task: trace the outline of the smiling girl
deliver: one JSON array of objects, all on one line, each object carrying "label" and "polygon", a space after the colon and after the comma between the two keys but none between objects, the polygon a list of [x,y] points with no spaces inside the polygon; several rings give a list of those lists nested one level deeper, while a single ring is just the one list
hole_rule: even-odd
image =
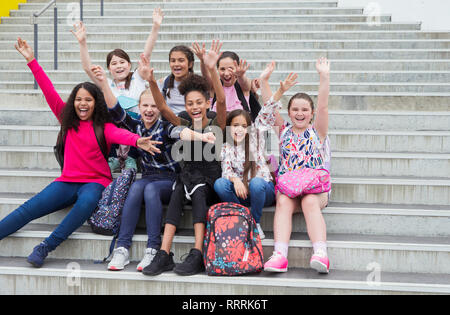
[{"label": "smiling girl", "polygon": [[[129,55],[123,49],[115,49],[107,54],[106,64],[111,76],[108,80],[111,89],[114,94],[120,101],[121,107],[136,119],[139,114],[138,104],[140,95],[146,88],[146,81],[143,79],[139,68],[133,72],[131,71],[132,65]],[[86,27],[83,22],[78,22],[71,31],[79,42],[82,65],[84,70],[91,80],[95,81],[95,77],[91,70],[92,65],[87,46],[87,34]],[[119,168],[119,161],[115,153],[118,148],[117,154],[124,162],[124,168],[137,168],[136,159],[138,156],[137,151],[132,148],[122,146],[113,148],[109,161],[112,172]],[[153,12],[153,21],[152,30],[146,41],[143,52],[146,58],[150,58],[152,52],[156,41],[163,18],[163,14],[160,8],[156,8]]]},{"label": "smiling girl", "polygon": [[[108,107],[115,122],[121,124],[130,131],[143,136],[151,136],[155,140],[162,143],[154,154],[138,149],[142,162],[142,178],[134,182],[131,186],[122,211],[120,229],[118,237],[117,247],[114,251],[114,255],[108,266],[109,270],[122,270],[129,262],[129,251],[141,211],[141,204],[145,203],[145,218],[148,238],[147,245],[143,258],[137,267],[137,271],[141,271],[150,264],[161,245],[161,224],[163,212],[163,203],[168,203],[172,193],[172,188],[180,169],[179,163],[174,160],[171,153],[173,145],[178,139],[187,140],[194,138],[207,142],[214,142],[215,138],[212,134],[203,134],[195,132],[185,126],[176,127],[166,120],[161,119],[159,111],[152,93],[146,89],[141,95],[139,104],[140,118],[136,119],[127,114],[120,105],[120,100],[115,98],[106,80],[103,69],[98,66],[93,71],[96,75],[97,83],[103,90]],[[145,71],[150,71],[148,59],[141,55],[140,63]]]},{"label": "smiling girl", "polygon": [[[173,269],[178,275],[192,275],[204,270],[202,253],[206,219],[208,208],[216,200],[213,186],[216,179],[220,177],[221,173],[220,163],[215,159],[214,144],[202,144],[197,141],[185,141],[182,148],[194,154],[183,160],[183,167],[172,194],[167,211],[164,233],[161,248],[150,265],[142,270],[144,274],[153,276]],[[209,94],[210,87],[205,78],[194,74],[181,82],[179,89],[185,100],[185,109],[190,119],[189,121],[179,117],[168,107],[156,84],[152,70],[149,79],[151,90],[159,109],[164,117],[175,125],[184,125],[201,133],[210,132],[218,128],[222,132],[225,127],[226,113],[225,97],[215,65],[220,55],[221,43],[214,41],[211,48],[204,58],[206,67],[210,73],[215,91],[217,95],[217,116],[213,119],[208,119],[207,112],[210,107]],[[186,200],[192,200],[192,215],[195,237],[195,244],[182,264],[175,266],[171,249],[174,236],[181,219],[184,204]],[[204,155],[206,145],[212,146],[212,160]]]},{"label": "smiling girl", "polygon": [[[329,169],[330,163],[330,148],[328,136],[328,105],[330,74],[330,65],[327,59],[321,57],[316,63],[316,69],[319,75],[320,82],[316,109],[312,100],[307,94],[297,93],[289,100],[288,107],[290,122],[286,122],[278,115],[277,124],[280,128],[280,161],[278,177],[287,172],[304,168]],[[329,193],[313,194],[308,194],[301,197],[291,198],[278,191],[276,198],[276,208],[274,220],[274,250],[273,255],[264,266],[265,271],[286,272],[288,265],[288,246],[292,229],[292,214],[300,210],[304,213],[308,235],[313,245],[313,254],[310,260],[310,267],[321,273],[329,273],[329,261],[327,253],[326,234],[326,225],[321,210],[327,206],[329,198]],[[268,86],[269,95],[262,96],[269,99],[271,94],[268,80],[261,80],[261,85]]]},{"label": "smiling girl", "polygon": [[56,179],[43,190],[6,217],[0,223],[0,240],[15,232],[33,220],[73,205],[72,209],[53,233],[34,249],[27,261],[35,267],[41,267],[47,255],[65,240],[89,218],[95,209],[104,189],[113,180],[106,160],[101,152],[94,129],[95,125],[103,128],[104,136],[108,151],[112,143],[116,143],[133,146],[152,152],[156,149],[157,142],[118,128],[111,122],[103,95],[99,88],[89,82],[78,84],[72,91],[66,103],[62,100],[44,71],[34,57],[33,49],[19,37],[15,48],[24,56],[52,111],[59,121],[65,138],[63,167],[61,176]]}]

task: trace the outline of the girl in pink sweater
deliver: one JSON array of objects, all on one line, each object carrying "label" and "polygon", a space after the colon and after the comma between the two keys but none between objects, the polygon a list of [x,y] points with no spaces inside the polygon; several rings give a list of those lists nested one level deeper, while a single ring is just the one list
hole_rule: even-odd
[{"label": "girl in pink sweater", "polygon": [[161,143],[137,135],[119,128],[112,124],[102,92],[94,84],[87,82],[79,84],[72,91],[66,103],[62,100],[48,77],[36,60],[32,49],[27,43],[19,38],[15,47],[24,56],[52,111],[58,119],[65,137],[64,156],[64,162],[61,176],[36,195],[6,217],[0,223],[0,240],[15,232],[31,221],[67,207],[73,205],[72,209],[52,234],[34,249],[27,261],[36,267],[41,267],[49,252],[53,250],[65,240],[89,218],[96,207],[103,190],[112,180],[108,164],[100,149],[94,130],[94,125],[103,126],[107,149],[114,143],[138,147],[151,153],[160,151],[155,145]]}]

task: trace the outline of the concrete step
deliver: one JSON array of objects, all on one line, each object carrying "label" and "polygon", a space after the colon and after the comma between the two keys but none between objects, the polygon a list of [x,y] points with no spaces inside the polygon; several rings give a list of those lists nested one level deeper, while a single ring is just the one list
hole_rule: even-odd
[{"label": "concrete step", "polygon": [[[431,93],[415,92],[331,92],[329,99],[329,109],[334,110],[383,111],[425,111],[429,112],[438,111],[448,111],[450,93],[439,93],[435,92]],[[6,90],[0,89],[0,107],[11,107],[11,104],[17,104],[29,108],[49,108],[40,90],[28,89],[20,89],[14,88]],[[63,100],[67,100],[72,88],[80,82],[69,84],[62,84],[56,88]],[[289,100],[297,91],[287,91],[281,100],[282,104],[287,104]],[[303,89],[302,92],[308,93],[316,104],[317,92],[317,88],[309,91]]]},{"label": "concrete step", "polygon": [[[294,30],[275,30],[262,32],[261,30],[245,31],[232,31],[224,30],[214,31],[207,30],[199,32],[190,32],[182,31],[176,32],[160,31],[158,35],[158,42],[165,40],[180,40],[189,42],[198,41],[210,41],[214,39],[227,40],[277,40],[281,39],[292,40],[392,40],[396,39],[403,40],[446,40],[450,39],[450,32],[444,32],[406,31],[373,31],[369,32],[365,31],[314,31],[302,32]],[[89,43],[93,42],[110,40],[114,41],[137,40],[145,41],[148,38],[150,31],[118,32],[98,31],[94,32],[89,28],[87,36]],[[39,41],[52,41],[54,37],[53,31],[44,32],[39,29]],[[73,35],[69,32],[58,32],[58,39],[61,41],[74,41]],[[17,33],[0,33],[0,40],[16,40],[18,35]],[[32,30],[27,32],[21,32],[20,37],[30,42],[34,39]]]},{"label": "concrete step", "polygon": [[[86,295],[103,294],[128,295],[132,294],[141,295],[168,294],[191,295],[193,287],[198,295],[256,295],[332,294],[448,294],[450,290],[450,281],[448,275],[441,274],[435,275],[405,273],[401,274],[397,273],[382,272],[381,277],[374,281],[368,271],[359,272],[335,270],[327,276],[320,275],[308,269],[290,268],[288,273],[278,274],[263,272],[259,274],[236,277],[211,277],[201,274],[188,277],[179,276],[172,272],[164,273],[156,277],[149,277],[135,271],[137,263],[132,263],[120,272],[107,271],[105,265],[95,264],[91,261],[54,259],[47,259],[45,265],[39,269],[30,268],[28,263],[22,258],[0,258],[0,294],[34,294],[38,291],[42,294]],[[225,298],[215,298],[216,303],[215,311],[228,309]],[[185,303],[182,299],[168,307],[175,312],[183,309],[182,305],[189,302],[187,297]],[[264,299],[268,301],[265,310],[270,310],[274,308],[271,298],[265,295]]]},{"label": "concrete step", "polygon": [[[426,83],[442,83],[443,88],[443,92],[450,92],[450,83],[450,71],[402,71],[404,72],[392,71],[334,71],[330,76],[331,83],[340,82],[343,84],[357,83],[359,84],[363,82],[367,84],[392,82],[412,84]],[[274,85],[279,85],[279,82],[285,79],[290,72],[295,72],[299,74],[297,81],[300,86],[318,84],[320,79],[316,71],[303,71],[295,69],[289,71],[283,70],[275,70],[272,74],[270,79]],[[46,69],[45,71],[52,82],[56,85],[60,82],[68,81],[68,84],[76,81],[80,83],[89,79],[84,70],[56,70]],[[12,84],[16,81],[22,81],[33,80],[34,78],[30,70],[0,70],[0,82]],[[250,78],[257,78],[263,69],[256,69],[252,70],[247,70],[246,75]],[[157,70],[154,71],[155,77],[167,77],[170,73],[170,69],[161,71]]]},{"label": "concrete step", "polygon": [[[329,129],[334,130],[352,129],[357,130],[393,130],[400,131],[404,130],[413,131],[447,131],[450,124],[450,111],[443,112],[403,111],[377,111],[353,111],[349,110],[345,111],[333,110],[329,111],[330,122]],[[26,105],[19,107],[11,103],[9,106],[5,105],[0,108],[0,125],[23,125],[25,121],[28,126],[59,126],[58,121],[48,107],[26,107]],[[281,110],[281,114],[285,120],[289,120],[286,110]]]},{"label": "concrete step", "polygon": [[[293,22],[268,22],[270,21],[262,22],[245,23],[246,19],[242,22],[234,21],[234,18],[228,18],[228,20],[217,23],[210,22],[192,23],[187,22],[173,23],[170,24],[166,21],[161,27],[161,32],[183,32],[222,31],[225,29],[228,31],[259,31],[262,29],[269,31],[278,31],[281,29],[288,31],[295,31],[299,32],[310,31],[365,31],[369,32],[374,31],[409,31],[413,30],[417,31],[421,29],[421,24],[413,22],[406,23],[381,22],[376,25],[364,22],[321,22],[317,21],[313,22],[296,22],[298,19]],[[23,21],[22,24],[14,23],[2,23],[0,26],[0,31],[21,33],[34,31],[29,18]],[[139,24],[135,23],[131,24],[121,24],[121,28],[119,32],[142,32],[143,29],[150,29],[151,25],[151,19],[145,24]],[[113,21],[108,24],[96,24],[88,23],[89,32],[101,32],[116,26]],[[64,20],[60,22],[59,32],[69,32],[73,25],[73,21]],[[53,20],[48,20],[47,24],[40,24],[39,29],[40,32],[53,32]]]},{"label": "concrete step", "polygon": [[[337,81],[330,83],[330,93],[337,93],[408,93],[450,93],[450,84],[441,82],[428,83],[422,82],[417,83],[401,82],[391,82],[387,81],[381,82],[342,82]],[[8,90],[13,89],[32,90],[34,85],[32,76],[30,73],[28,76],[31,81],[21,81],[23,80],[11,81],[0,81],[0,89]],[[87,75],[80,73],[77,81],[67,81],[63,82],[59,81],[54,81],[54,85],[57,90],[65,90],[74,86],[81,82],[89,81]],[[299,83],[303,92],[311,93],[307,91],[313,91],[318,89],[318,82],[309,81]],[[279,87],[279,83],[270,83],[274,91]],[[170,72],[162,72],[160,77],[166,77]],[[286,75],[279,75],[279,79],[286,77],[288,72],[286,72]],[[62,76],[62,72],[61,74],[56,74],[56,76]],[[366,75],[363,74],[360,76],[364,77]]]},{"label": "concrete step", "polygon": [[[286,60],[309,59],[316,59],[320,57],[327,57],[330,61],[341,59],[358,59],[362,60],[367,59],[394,59],[398,60],[421,59],[427,60],[434,59],[450,59],[450,49],[358,49],[354,50],[350,49],[332,49],[328,50],[316,49],[306,49],[300,51],[296,49],[268,49],[264,50],[258,49],[236,49],[235,51],[241,58],[248,59],[265,59],[278,60],[282,59]],[[79,49],[58,51],[59,60],[79,60],[80,56]],[[21,55],[12,47],[2,51],[2,59],[20,59]],[[105,50],[93,50],[89,52],[92,59],[97,60],[106,59],[106,55],[112,50],[109,49]],[[168,50],[153,49],[152,58],[157,59],[164,59],[168,58]],[[49,50],[39,50],[39,58],[47,60],[53,60],[54,53],[53,49]],[[132,60],[138,60],[139,56],[142,52],[143,48],[135,50],[126,50]]]},{"label": "concrete step", "polygon": [[[407,152],[412,153],[437,153],[448,154],[450,151],[450,131],[421,131],[359,130],[344,130],[330,130],[329,133],[332,151],[376,152],[395,153]],[[52,147],[56,142],[56,138],[59,131],[59,126],[39,126],[17,125],[5,125],[0,127],[0,145],[7,146],[45,146]]]},{"label": "concrete step", "polygon": [[[354,15],[356,14],[344,15],[340,14],[336,15],[331,15],[327,14],[321,15],[297,14],[279,13],[274,12],[274,14],[266,12],[261,14],[256,14],[250,13],[237,15],[229,13],[228,15],[224,14],[217,15],[213,13],[210,15],[199,15],[195,13],[191,15],[173,16],[165,16],[163,27],[167,24],[188,23],[196,24],[203,23],[227,23],[231,20],[242,23],[253,21],[256,23],[266,23],[277,22],[281,20],[287,23],[294,23],[299,21],[312,23],[310,22],[359,23],[365,23],[370,21],[370,17],[363,15]],[[143,24],[152,25],[152,17],[139,15],[133,16],[121,16],[116,13],[114,16],[82,16],[87,25],[92,24],[102,25],[103,24],[112,24],[119,20],[124,24]],[[4,17],[1,24],[24,24],[29,23],[31,17]],[[38,18],[40,25],[53,25],[53,17],[42,16]],[[379,15],[380,22],[386,23],[391,21],[391,15]],[[68,24],[67,17],[58,17],[58,23],[64,24]],[[72,20],[69,25],[73,24]]]},{"label": "concrete step", "polygon": [[[418,178],[423,177],[448,178],[448,174],[441,171],[450,168],[450,154],[408,153],[359,152],[344,152],[334,151],[331,171],[333,175],[338,176],[413,176]],[[0,159],[2,162],[1,167],[7,169],[46,169],[53,170],[59,167],[54,156],[53,147],[47,146],[16,146],[0,146]],[[274,143],[274,149],[278,148]]]},{"label": "concrete step", "polygon": [[[436,206],[400,205],[396,206],[377,204],[344,204],[331,201],[329,205],[323,211],[328,233],[337,234],[345,233],[371,235],[414,236],[434,237],[443,236],[450,237],[450,208],[445,206]],[[32,194],[0,193],[0,220],[16,209],[33,196]],[[60,224],[72,206],[31,222],[35,224],[50,224],[55,225]],[[272,232],[275,206],[263,208],[263,214],[261,220],[262,229],[266,232]],[[192,229],[192,216],[191,207],[187,205],[180,223],[180,229]],[[293,220],[293,232],[306,232],[306,225],[303,215],[294,215]],[[137,228],[146,230],[145,211],[143,208]]]},{"label": "concrete step", "polygon": [[[342,270],[365,271],[368,265],[375,262],[380,266],[383,272],[399,272],[432,273],[449,274],[450,268],[447,262],[450,257],[450,237],[426,237],[374,236],[347,234],[327,234],[328,253],[330,260],[330,269],[335,270]],[[49,254],[49,258],[68,259],[99,260],[107,255],[112,237],[94,234],[90,231],[90,227],[83,226],[76,231],[62,244],[54,251]],[[31,253],[32,249],[51,233],[56,226],[51,225],[47,226],[29,224],[19,231],[0,241],[0,256],[7,257],[26,257]],[[288,257],[290,267],[299,268],[309,268],[309,262],[312,252],[312,246],[306,233],[293,233],[291,238]],[[193,230],[179,230],[174,239],[172,249],[176,261],[194,245]],[[130,260],[139,261],[146,247],[147,235],[143,234],[135,234],[130,252]],[[271,255],[273,250],[273,240],[270,232],[262,242],[265,260]]]},{"label": "concrete step", "polygon": [[[334,71],[429,71],[450,71],[450,63],[446,60],[332,60]],[[275,60],[277,70],[283,70],[290,71],[295,68],[299,71],[314,71],[316,60],[312,59],[306,60]],[[29,70],[28,66],[20,59],[0,59],[0,70]],[[80,60],[58,60],[58,70],[82,70]],[[273,60],[267,59],[246,59],[252,69],[262,69]],[[159,71],[167,70],[169,66],[167,59],[151,59],[152,67]],[[39,58],[40,65],[45,69],[54,69],[54,59],[43,59]],[[106,64],[105,59],[92,59],[91,63],[103,66],[106,70]],[[200,64],[195,61],[194,68],[195,73],[200,73]],[[135,61],[132,60],[132,65],[136,65]]]},{"label": "concrete step", "polygon": [[[279,4],[274,2],[272,6],[267,6],[263,8],[250,3],[246,4],[244,2],[241,6],[217,7],[215,6],[195,8],[190,6],[186,8],[175,7],[169,8],[166,7],[162,8],[164,13],[164,18],[180,16],[207,16],[238,15],[333,15],[331,16],[340,15],[363,15],[363,8],[339,8],[327,7],[319,8],[299,6],[295,6],[291,3],[286,3],[280,2]],[[119,11],[122,17],[135,16],[144,16],[148,18],[152,18],[153,9],[157,6],[149,7],[135,7],[127,5],[121,8],[111,8],[107,5],[104,11],[104,18],[117,16]],[[19,10],[11,10],[10,17],[28,17],[32,16],[36,9],[28,6]],[[83,17],[95,17],[99,18],[100,12],[97,8],[83,6]],[[66,17],[74,12],[73,6],[64,5],[58,6],[58,15],[61,17]],[[53,10],[49,10],[40,16],[49,18],[53,18]]]},{"label": "concrete step", "polygon": [[[382,177],[378,176],[374,177],[364,176],[333,176],[333,187],[330,199],[336,202],[353,203],[384,203],[389,204],[446,205],[450,204],[450,183],[449,179],[431,178],[399,177]],[[60,170],[34,170],[12,169],[0,169],[0,185],[3,187],[2,192],[7,193],[14,193],[18,191],[25,193],[37,193],[43,189],[56,178],[60,176]]]},{"label": "concrete step", "polygon": [[[388,40],[384,39],[380,40],[365,40],[361,39],[357,40],[321,40],[275,39],[264,40],[239,38],[231,40],[221,40],[223,43],[223,50],[256,49],[268,49],[272,48],[279,49],[285,48],[290,49],[294,48],[299,49],[322,49],[326,50],[331,49],[431,49],[446,49],[450,48],[450,39],[428,40],[404,40],[398,39]],[[88,47],[92,50],[112,50],[120,46],[124,51],[132,50],[143,49],[146,40],[111,40],[102,39],[89,42]],[[176,45],[182,45],[191,46],[193,41],[184,39],[180,40],[157,40],[157,48],[169,50]],[[61,51],[75,49],[79,48],[78,41],[70,40],[58,40],[58,46]],[[54,44],[53,40],[39,40],[39,49],[49,50],[53,49]],[[9,40],[0,42],[3,47],[13,47],[15,40]],[[32,39],[28,44],[33,45]],[[203,38],[196,41],[205,41]]]}]

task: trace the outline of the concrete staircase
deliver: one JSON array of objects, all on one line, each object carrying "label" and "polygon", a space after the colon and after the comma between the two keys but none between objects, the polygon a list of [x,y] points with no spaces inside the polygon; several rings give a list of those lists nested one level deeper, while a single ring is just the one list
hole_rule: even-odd
[{"label": "concrete staircase", "polygon": [[[308,269],[311,247],[302,215],[296,215],[289,255],[290,271],[285,274],[261,274],[243,277],[223,278],[206,276],[180,277],[170,272],[151,279],[136,272],[135,266],[142,256],[147,240],[141,223],[131,250],[132,264],[120,273],[107,272],[105,265],[93,265],[93,260],[103,258],[108,251],[111,238],[92,234],[88,226],[83,226],[51,255],[42,269],[31,269],[25,260],[32,248],[50,233],[66,214],[68,209],[40,219],[0,242],[0,293],[34,294],[222,294],[333,294],[450,293],[450,32],[423,32],[418,22],[392,23],[389,15],[382,15],[378,26],[370,26],[361,8],[339,8],[336,1],[197,1],[105,1],[105,17],[99,17],[99,1],[84,0],[84,10],[90,53],[94,63],[105,65],[106,53],[116,47],[124,48],[136,62],[151,28],[151,13],[154,7],[161,6],[166,16],[151,60],[158,77],[168,74],[168,50],[175,45],[220,38],[224,43],[223,50],[233,50],[250,62],[249,77],[256,77],[270,60],[277,60],[277,69],[272,77],[274,89],[289,71],[298,71],[300,84],[283,99],[285,105],[290,95],[301,90],[317,96],[318,78],[314,68],[315,57],[326,56],[332,63],[330,107],[330,135],[332,147],[333,192],[330,205],[323,211],[327,225],[331,273],[323,277]],[[39,90],[33,90],[33,78],[23,59],[12,46],[18,35],[32,42],[31,14],[43,6],[45,0],[30,0],[2,21],[0,28],[0,218],[5,216],[60,175],[52,150],[59,128]],[[52,22],[50,12],[40,18],[39,61],[65,98],[76,83],[88,80],[80,65],[78,45],[67,25],[69,0],[58,0],[59,16],[59,71],[53,71]],[[188,208],[174,243],[175,260],[190,249],[193,243],[190,212]],[[263,242],[265,258],[269,257],[273,248],[273,207],[264,209],[262,224],[267,237]],[[197,60],[194,69],[200,72]]]}]

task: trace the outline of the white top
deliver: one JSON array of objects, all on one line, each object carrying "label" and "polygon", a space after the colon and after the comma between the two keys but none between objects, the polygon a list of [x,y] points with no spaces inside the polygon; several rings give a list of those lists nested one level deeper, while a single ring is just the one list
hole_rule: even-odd
[{"label": "white top", "polygon": [[118,83],[118,84],[112,80],[108,78],[108,82],[113,93],[120,103],[120,104],[124,110],[134,112],[138,114],[140,113],[138,108],[140,96],[147,87],[147,82],[139,75],[138,71],[134,71],[131,80],[130,84],[129,89],[125,89],[125,81]]}]

